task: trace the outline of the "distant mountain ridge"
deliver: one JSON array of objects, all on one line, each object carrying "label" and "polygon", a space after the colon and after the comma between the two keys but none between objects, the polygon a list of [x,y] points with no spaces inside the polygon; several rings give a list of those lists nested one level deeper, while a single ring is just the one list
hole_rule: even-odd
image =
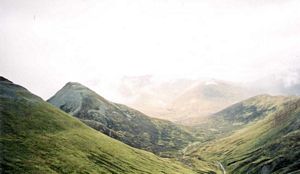
[{"label": "distant mountain ridge", "polygon": [[233,104],[249,97],[253,94],[253,92],[243,87],[237,85],[233,83],[215,80],[210,81],[198,82],[178,96],[170,105],[170,108],[173,108],[174,112],[173,114],[177,117],[178,122],[183,123],[187,125],[196,124],[202,121],[211,115]]},{"label": "distant mountain ridge", "polygon": [[223,109],[232,104],[252,96],[256,93],[255,92],[244,86],[230,82],[219,80],[202,80],[182,79],[164,80],[160,81],[151,76],[142,76],[138,77],[129,77],[123,78],[119,86],[121,94],[123,94],[125,104],[141,111],[152,117],[170,120],[174,122],[183,123],[189,125],[200,122],[204,118]]},{"label": "distant mountain ridge", "polygon": [[188,132],[177,125],[168,121],[151,118],[138,111],[123,105],[111,102],[107,100],[88,88],[78,83],[69,82],[52,97],[48,101],[48,102],[68,113],[80,119],[88,125],[99,131],[100,131],[131,146],[147,150],[163,156],[169,156],[177,152],[186,146],[190,142],[196,139]]}]

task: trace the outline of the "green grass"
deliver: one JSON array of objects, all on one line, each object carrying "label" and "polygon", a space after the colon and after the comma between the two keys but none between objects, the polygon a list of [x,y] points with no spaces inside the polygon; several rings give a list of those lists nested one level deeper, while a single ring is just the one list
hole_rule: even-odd
[{"label": "green grass", "polygon": [[[226,169],[227,173],[247,173],[251,174],[262,173],[289,173],[293,174],[299,173],[300,163],[300,99],[295,97],[286,98],[282,97],[276,98],[265,96],[250,99],[240,105],[236,105],[223,112],[219,115],[222,121],[226,122],[227,126],[243,122],[242,126],[229,129],[220,129],[212,123],[210,127],[220,132],[220,138],[216,139],[216,135],[212,134],[212,140],[191,144],[177,159],[161,158],[149,152],[137,149],[129,146],[107,136],[87,126],[79,120],[54,107],[21,87],[7,82],[0,81],[0,126],[1,130],[0,147],[1,151],[0,158],[1,169],[0,173],[74,173],[133,174],[137,173],[144,174],[187,174],[191,173],[222,174],[217,162],[221,162]],[[157,144],[163,146],[168,142],[170,147],[180,142],[184,135],[179,132],[170,124],[156,120],[151,120],[159,132]],[[144,132],[142,139],[149,136]],[[164,151],[170,154],[174,152]],[[219,121],[214,123],[218,125]]]},{"label": "green grass", "polygon": [[238,130],[248,126],[248,125],[258,121],[264,118],[268,115],[277,112],[280,106],[284,103],[290,100],[295,99],[295,97],[275,96],[265,95],[261,95],[253,97],[235,104],[215,114],[210,117],[204,122],[196,126],[194,126],[193,131],[198,138],[199,138],[201,142],[206,142],[221,138],[229,135]]},{"label": "green grass", "polygon": [[246,127],[234,132],[232,135],[203,144],[202,144],[190,151],[190,156],[199,157],[211,161],[221,161],[230,173],[290,173],[299,171],[300,161],[300,130],[300,100],[297,98],[291,98],[283,103],[277,105],[277,112],[271,112],[262,119],[258,121],[249,123]]},{"label": "green grass", "polygon": [[132,173],[154,174],[157,173],[182,174],[196,173],[195,172],[178,162],[172,159],[161,158],[149,152],[133,148],[109,137],[87,126],[75,118],[54,107],[31,94],[25,89],[6,82],[0,82],[0,102],[1,124],[1,169],[0,173],[37,173],[41,174],[46,173],[101,173],[105,174],[110,173]]},{"label": "green grass", "polygon": [[107,100],[88,88],[78,83],[68,83],[52,97],[47,101],[50,103],[68,113],[78,118],[91,127],[103,133],[134,147],[152,152],[163,157],[173,157],[177,155],[179,151],[188,145],[192,141],[197,140],[190,133],[181,127],[169,121],[152,118],[140,112],[125,105],[114,103]]}]

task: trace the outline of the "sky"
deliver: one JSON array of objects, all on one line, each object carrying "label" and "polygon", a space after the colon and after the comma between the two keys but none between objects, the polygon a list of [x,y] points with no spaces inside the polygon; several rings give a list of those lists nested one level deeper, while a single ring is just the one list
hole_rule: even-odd
[{"label": "sky", "polygon": [[93,89],[102,84],[101,92],[111,96],[110,90],[117,81],[124,76],[134,76],[153,75],[162,79],[183,78],[211,78],[244,83],[245,82],[268,78],[282,78],[288,85],[300,82],[300,0],[294,0],[178,0],[63,0],[0,0],[0,75],[4,76],[14,82],[24,86],[36,94],[47,99],[69,81],[74,81],[89,85]]}]

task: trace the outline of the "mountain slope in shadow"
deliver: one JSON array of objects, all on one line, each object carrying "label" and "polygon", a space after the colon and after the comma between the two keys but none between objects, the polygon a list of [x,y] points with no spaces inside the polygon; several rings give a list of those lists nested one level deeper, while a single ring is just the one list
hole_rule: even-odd
[{"label": "mountain slope in shadow", "polygon": [[95,129],[123,142],[131,146],[153,152],[161,156],[168,157],[178,153],[178,151],[182,149],[195,139],[191,134],[179,126],[171,122],[158,119],[151,118],[138,111],[123,105],[111,102],[107,100],[88,88],[78,83],[69,82],[52,97],[48,101],[48,102],[68,113],[78,118],[88,125]]}]

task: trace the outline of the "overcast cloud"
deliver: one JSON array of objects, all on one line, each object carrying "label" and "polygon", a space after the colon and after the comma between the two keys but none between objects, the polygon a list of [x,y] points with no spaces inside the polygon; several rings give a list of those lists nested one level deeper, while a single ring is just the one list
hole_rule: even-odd
[{"label": "overcast cloud", "polygon": [[46,99],[52,95],[68,81],[77,81],[89,85],[92,89],[97,87],[92,84],[107,83],[101,92],[108,94],[112,84],[123,76],[136,76],[149,74],[164,78],[184,77],[189,78],[212,78],[240,82],[247,82],[267,78],[279,78],[288,85],[299,83],[300,55],[300,0],[294,0],[231,0],[227,1],[217,0],[188,0],[176,1],[158,0],[146,1],[122,0],[118,1],[110,0],[25,0],[0,0],[0,74],[15,82],[20,84]]}]

